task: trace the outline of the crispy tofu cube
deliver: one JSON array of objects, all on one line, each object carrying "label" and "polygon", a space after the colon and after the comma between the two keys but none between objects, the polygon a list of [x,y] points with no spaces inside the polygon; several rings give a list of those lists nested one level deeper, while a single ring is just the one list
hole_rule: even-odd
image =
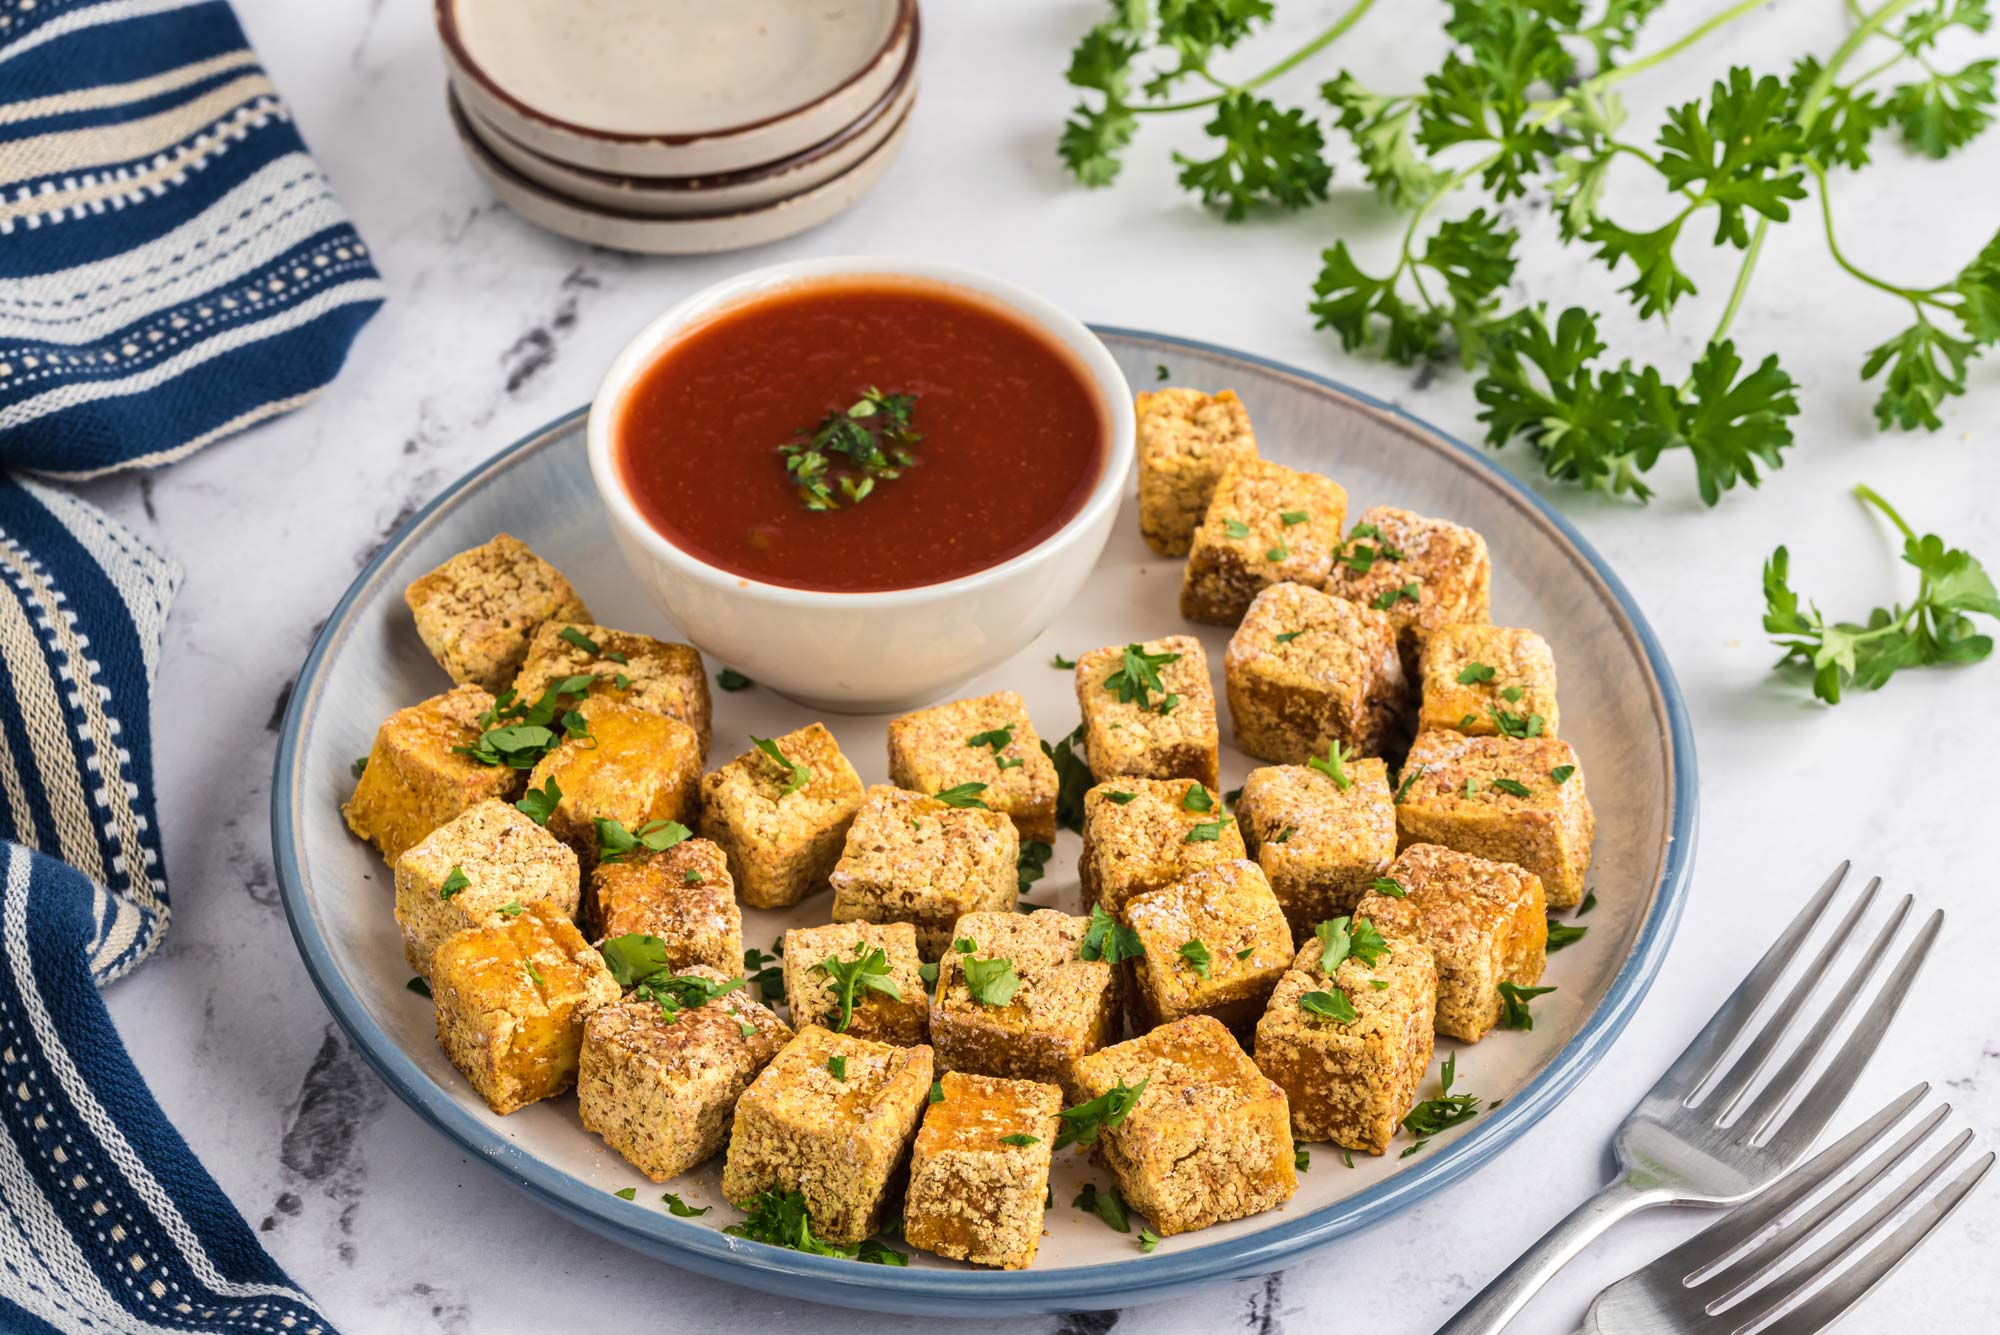
[{"label": "crispy tofu cube", "polygon": [[725,855],[717,845],[705,839],[690,838],[657,853],[635,855],[618,861],[600,861],[591,874],[591,910],[600,940],[636,933],[654,936],[662,942],[669,968],[678,970],[701,964],[735,973],[742,959],[742,919]]},{"label": "crispy tofu cube", "polygon": [[[1414,1105],[1433,1051],[1438,975],[1430,952],[1419,937],[1402,934],[1391,924],[1378,927],[1388,948],[1371,966],[1352,954],[1340,963],[1330,979],[1322,966],[1322,943],[1308,941],[1275,991],[1255,1034],[1255,1064],[1288,1095],[1293,1133],[1301,1141],[1327,1140],[1346,1149],[1379,1155],[1385,1152],[1402,1118]],[[1347,1023],[1306,1008],[1305,997],[1343,994],[1356,1015]]]},{"label": "crispy tofu cube", "polygon": [[990,809],[1009,816],[1023,840],[1055,841],[1058,777],[1052,760],[1044,753],[1023,699],[1015,692],[1005,691],[954,702],[898,717],[888,724],[889,780],[898,787],[931,795],[969,782],[987,785],[980,797]]},{"label": "crispy tofu cube", "polygon": [[1251,771],[1234,808],[1247,852],[1261,867],[1289,923],[1295,941],[1304,941],[1320,921],[1351,913],[1375,879],[1386,875],[1397,851],[1396,815],[1385,763],[1378,759],[1347,760],[1343,768],[1350,785],[1343,790],[1329,774],[1303,765],[1270,766]]},{"label": "crispy tofu cube", "polygon": [[[1080,951],[1089,920],[1044,909],[1027,914],[996,912],[968,914],[958,922],[958,940],[942,959],[931,1012],[931,1037],[942,1069],[1055,1084],[1072,1091],[1075,1062],[1116,1038],[1121,999],[1115,965],[1101,960],[1084,960]],[[975,994],[968,980],[968,961],[983,973],[997,960],[1007,960],[1018,986],[1008,995],[1004,980]],[[971,951],[960,951],[959,943],[971,943]]]},{"label": "crispy tofu cube", "polygon": [[585,1020],[594,1009],[619,1001],[620,989],[602,959],[558,907],[542,900],[496,926],[471,927],[446,938],[436,949],[430,969],[439,1042],[448,1057],[497,1114],[506,1114],[569,1089],[576,1078]]},{"label": "crispy tofu cube", "polygon": [[1559,726],[1555,662],[1548,643],[1534,631],[1477,624],[1462,624],[1438,628],[1427,640],[1422,653],[1419,731],[1452,730],[1472,735],[1499,735],[1504,729],[1510,735],[1555,737]]},{"label": "crispy tofu cube", "polygon": [[1083,842],[1078,871],[1086,904],[1095,901],[1116,917],[1133,896],[1163,887],[1203,867],[1247,855],[1243,837],[1213,790],[1192,781],[1118,778],[1095,786],[1085,793]]},{"label": "crispy tofu cube", "polygon": [[592,624],[549,621],[537,628],[513,687],[522,701],[534,702],[547,690],[571,676],[590,675],[597,677],[587,695],[633,705],[681,721],[697,733],[704,762],[710,745],[711,698],[701,656],[692,646]]},{"label": "crispy tofu cube", "polygon": [[767,1190],[803,1193],[813,1230],[828,1243],[856,1245],[879,1229],[890,1193],[891,1177],[911,1142],[927,1101],[934,1070],[930,1047],[900,1048],[806,1025],[763,1071],[738,1100],[722,1182],[723,1196],[741,1208]]},{"label": "crispy tofu cube", "polygon": [[955,807],[931,797],[885,785],[871,786],[848,831],[842,854],[830,878],[834,894],[832,916],[835,922],[910,922],[916,927],[919,949],[926,958],[936,958],[951,942],[953,926],[963,913],[1011,910],[1018,892],[1019,837],[1009,818],[995,811]]},{"label": "crispy tofu cube", "polygon": [[1144,945],[1144,955],[1135,961],[1137,1014],[1148,1028],[1196,1014],[1206,1014],[1247,1033],[1293,958],[1292,932],[1265,876],[1254,862],[1239,859],[1214,864],[1160,889],[1133,897],[1124,907],[1124,919]]},{"label": "crispy tofu cube", "polygon": [[505,766],[485,766],[454,749],[476,745],[482,734],[480,717],[495,704],[492,696],[478,686],[463,686],[392,714],[378,729],[364,769],[343,814],[352,833],[375,844],[392,867],[401,854],[436,829],[484,800],[513,798],[522,783],[520,772]]},{"label": "crispy tofu cube", "polygon": [[[908,1047],[927,1042],[930,1005],[915,926],[907,922],[883,924],[851,922],[786,930],[782,944],[785,998],[793,1020],[800,1024],[813,1023],[858,1037]],[[839,1019],[841,988],[831,963],[851,964],[881,950],[888,984],[896,990],[894,995],[858,983],[852,992],[851,1016],[843,1029]]]},{"label": "crispy tofu cube", "polygon": [[1261,460],[1248,460],[1232,464],[1222,475],[1206,515],[1193,538],[1180,593],[1180,613],[1189,620],[1236,626],[1260,591],[1282,582],[1321,587],[1340,547],[1347,502],[1344,489],[1330,479]]},{"label": "crispy tofu cube", "polygon": [[693,823],[701,770],[699,741],[692,728],[666,716],[615,701],[591,699],[577,706],[588,727],[588,737],[568,737],[538,762],[529,775],[529,787],[542,790],[553,778],[562,796],[546,824],[550,832],[572,847],[586,866],[595,866],[599,844],[595,821],[614,818],[635,834],[656,820]]},{"label": "crispy tofu cube", "polygon": [[1435,730],[1419,734],[1406,759],[1397,808],[1399,846],[1430,843],[1491,860],[1514,863],[1540,876],[1549,908],[1571,908],[1582,901],[1594,834],[1594,820],[1577,754],[1567,743],[1553,738],[1469,737],[1459,733]]},{"label": "crispy tofu cube", "polygon": [[1447,625],[1489,622],[1491,566],[1484,537],[1470,528],[1390,507],[1372,507],[1359,516],[1343,556],[1334,563],[1325,591],[1385,612],[1396,629],[1406,677],[1418,676],[1422,647],[1432,633]]},{"label": "crispy tofu cube", "polygon": [[1202,644],[1192,636],[1170,636],[1136,645],[1106,647],[1087,652],[1078,659],[1075,678],[1088,764],[1098,781],[1117,776],[1197,779],[1212,787],[1219,783],[1219,740],[1214,697]]},{"label": "crispy tofu cube", "polygon": [[1139,514],[1141,535],[1155,553],[1173,558],[1186,555],[1224,469],[1232,463],[1256,459],[1258,450],[1247,410],[1232,389],[1211,396],[1192,389],[1173,387],[1136,395]]},{"label": "crispy tofu cube", "polygon": [[508,803],[489,799],[437,829],[402,854],[395,864],[395,918],[403,939],[406,959],[420,976],[428,980],[435,950],[448,937],[467,928],[500,926],[528,905],[545,902],[563,917],[574,918],[579,902],[579,871],[576,854]]},{"label": "crispy tofu cube", "polygon": [[544,621],[591,622],[591,616],[578,594],[561,573],[513,536],[502,532],[486,544],[458,554],[407,586],[405,596],[423,644],[456,683],[477,685],[496,694],[512,682],[527,656],[531,638]]},{"label": "crispy tofu cube", "polygon": [[940,1079],[942,1100],[928,1105],[914,1145],[904,1212],[903,1238],[910,1244],[943,1256],[1006,1269],[1023,1269],[1033,1262],[1039,1245],[1063,1091],[1050,1084],[947,1072]]},{"label": "crispy tofu cube", "polygon": [[1409,692],[1393,628],[1384,613],[1298,584],[1272,585],[1257,596],[1225,650],[1224,674],[1235,739],[1251,755],[1278,763],[1300,764],[1325,755],[1335,741],[1356,755],[1380,755],[1396,735]]},{"label": "crispy tofu cube", "polygon": [[1539,982],[1545,963],[1547,920],[1542,883],[1536,875],[1513,864],[1490,861],[1429,844],[1415,844],[1404,850],[1388,874],[1405,892],[1400,898],[1372,891],[1357,907],[1354,916],[1375,923],[1379,930],[1417,936],[1431,949],[1437,972],[1436,1032],[1469,1042],[1476,1042],[1499,1023],[1503,1012],[1502,982],[1530,988]]},{"label": "crispy tofu cube", "polygon": [[830,874],[840,857],[849,828],[864,799],[864,785],[824,725],[816,722],[772,741],[790,764],[782,764],[756,748],[701,778],[700,832],[724,849],[743,904],[759,908],[788,907],[827,887]]},{"label": "crispy tofu cube", "polygon": [[1098,1149],[1128,1201],[1164,1237],[1259,1213],[1283,1204],[1297,1190],[1293,1139],[1285,1091],[1261,1072],[1222,1023],[1211,1016],[1196,1014],[1103,1050],[1078,1062],[1079,1097],[1087,1100],[1146,1083],[1124,1120],[1101,1131]]}]

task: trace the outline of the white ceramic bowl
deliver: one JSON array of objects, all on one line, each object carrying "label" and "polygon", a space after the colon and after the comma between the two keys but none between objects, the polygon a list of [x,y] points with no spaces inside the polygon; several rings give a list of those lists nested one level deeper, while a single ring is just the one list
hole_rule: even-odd
[{"label": "white ceramic bowl", "polygon": [[[748,272],[683,300],[642,330],[613,360],[591,404],[586,438],[591,473],[622,555],[651,595],[697,647],[773,689],[818,709],[854,713],[885,712],[930,702],[1024,647],[1074,598],[1103,550],[1133,466],[1135,428],[1132,391],[1098,336],[1053,303],[1011,282],[955,265],[857,255],[795,262]],[[717,312],[770,291],[831,276],[903,275],[955,286],[1004,305],[1067,350],[1094,386],[1108,424],[1102,471],[1079,511],[1042,543],[996,566],[950,581],[904,590],[861,592],[813,591],[767,584],[708,564],[681,550],[646,522],[626,491],[613,448],[618,408],[634,381],[676,339]]]}]

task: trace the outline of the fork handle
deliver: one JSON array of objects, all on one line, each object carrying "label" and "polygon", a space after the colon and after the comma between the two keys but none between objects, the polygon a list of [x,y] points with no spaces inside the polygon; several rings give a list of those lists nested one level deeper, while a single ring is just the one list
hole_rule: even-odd
[{"label": "fork handle", "polygon": [[1558,1270],[1613,1224],[1632,1213],[1674,1200],[1673,1194],[1652,1185],[1639,1185],[1629,1173],[1614,1180],[1576,1207],[1490,1283],[1438,1331],[1436,1335],[1497,1335]]}]

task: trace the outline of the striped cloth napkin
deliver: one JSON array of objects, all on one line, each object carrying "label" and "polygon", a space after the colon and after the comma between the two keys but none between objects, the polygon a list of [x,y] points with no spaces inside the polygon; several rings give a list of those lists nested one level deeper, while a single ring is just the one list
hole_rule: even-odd
[{"label": "striped cloth napkin", "polygon": [[267,1254],[151,1098],[113,1028],[97,990],[143,961],[159,943],[170,917],[153,796],[149,696],[178,569],[100,512],[46,481],[162,464],[306,401],[335,374],[384,292],[368,258],[223,0],[0,0],[0,471],[0,564],[0,1076],[0,1331],[218,1331],[313,1335],[331,1327]]}]

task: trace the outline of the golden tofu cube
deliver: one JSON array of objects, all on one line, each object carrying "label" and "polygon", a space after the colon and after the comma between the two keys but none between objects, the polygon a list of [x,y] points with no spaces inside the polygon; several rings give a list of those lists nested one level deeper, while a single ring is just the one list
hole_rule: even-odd
[{"label": "golden tofu cube", "polygon": [[1247,409],[1232,389],[1210,395],[1188,388],[1175,387],[1137,394],[1135,402],[1140,531],[1147,544],[1161,556],[1185,556],[1224,470],[1233,463],[1257,458],[1257,447]]},{"label": "golden tofu cube", "polygon": [[1255,1214],[1284,1204],[1296,1190],[1295,1152],[1285,1092],[1259,1070],[1221,1021],[1195,1014],[1094,1054],[1077,1063],[1078,1095],[1086,1100],[1145,1085],[1123,1120],[1099,1133],[1098,1150],[1129,1203],[1164,1237]]},{"label": "golden tofu cube", "polygon": [[1018,891],[1019,837],[1008,817],[994,811],[954,807],[934,798],[884,785],[871,787],[848,832],[841,857],[829,879],[835,893],[831,913],[835,922],[910,922],[916,926],[919,950],[927,958],[935,958],[951,943],[953,925],[965,912],[1012,910]]},{"label": "golden tofu cube", "polygon": [[1547,641],[1534,631],[1474,624],[1440,627],[1427,639],[1422,654],[1419,730],[1455,730],[1469,735],[1558,736],[1559,720],[1555,661]]},{"label": "golden tofu cube", "polygon": [[1343,487],[1324,477],[1258,459],[1233,463],[1222,475],[1206,515],[1194,536],[1180,591],[1180,611],[1186,619],[1236,626],[1260,591],[1282,582],[1321,587],[1340,547],[1347,502]]},{"label": "golden tofu cube", "polygon": [[1495,861],[1512,862],[1540,876],[1549,908],[1572,908],[1583,900],[1595,824],[1577,754],[1567,743],[1553,738],[1470,737],[1456,732],[1435,730],[1419,734],[1406,760],[1396,809],[1400,847],[1426,842]]},{"label": "golden tofu cube", "polygon": [[1208,1014],[1234,1029],[1248,1030],[1262,1012],[1272,990],[1289,966],[1294,953],[1291,929],[1261,869],[1248,859],[1215,863],[1161,889],[1135,896],[1124,905],[1124,919],[1142,943],[1145,953],[1132,964],[1137,977],[1136,1012],[1147,1029],[1195,1014]]},{"label": "golden tofu cube", "polygon": [[704,763],[708,753],[711,729],[711,698],[701,656],[692,646],[592,624],[548,621],[536,629],[525,660],[513,684],[519,700],[532,704],[545,692],[573,676],[595,676],[587,695],[639,707],[680,721],[696,731]]},{"label": "golden tofu cube", "polygon": [[1224,652],[1225,685],[1237,745],[1253,756],[1278,763],[1300,764],[1325,755],[1335,742],[1359,756],[1379,755],[1396,736],[1409,694],[1393,628],[1385,614],[1299,584],[1272,585],[1256,597]]},{"label": "golden tofu cube", "polygon": [[722,1182],[723,1196],[741,1208],[766,1191],[802,1192],[813,1231],[828,1244],[855,1245],[877,1232],[883,1219],[893,1174],[910,1145],[927,1102],[934,1070],[929,1047],[900,1048],[805,1025],[753,1082],[737,1103]]},{"label": "golden tofu cube", "polygon": [[1219,781],[1219,737],[1214,696],[1202,645],[1192,636],[1170,636],[1135,645],[1105,647],[1087,652],[1076,662],[1075,679],[1088,765],[1098,781],[1120,776],[1197,779],[1213,788]]},{"label": "golden tofu cube", "polygon": [[653,821],[693,822],[701,773],[700,742],[692,729],[677,720],[630,705],[593,698],[578,705],[588,729],[587,737],[567,737],[536,764],[529,776],[529,788],[543,790],[554,779],[562,796],[546,824],[550,832],[574,848],[585,866],[596,864],[599,842],[595,821],[614,818],[635,836]]},{"label": "golden tofu cube", "polygon": [[557,908],[543,900],[497,926],[468,928],[446,939],[435,951],[430,969],[439,1042],[448,1057],[497,1114],[506,1114],[569,1089],[576,1078],[585,1020],[595,1008],[619,1001],[620,989],[599,954]]},{"label": "golden tofu cube", "polygon": [[473,807],[405,851],[395,864],[395,918],[403,938],[405,957],[418,974],[428,981],[434,952],[447,937],[471,927],[498,927],[529,905],[545,902],[565,919],[575,916],[579,900],[579,867],[574,853],[507,802],[490,800]]},{"label": "golden tofu cube", "polygon": [[514,537],[503,532],[484,545],[460,553],[407,586],[405,597],[423,644],[457,684],[475,684],[494,694],[511,684],[527,656],[531,638],[544,621],[591,622],[591,617],[581,598],[561,573]]},{"label": "golden tofu cube", "polygon": [[[915,925],[905,922],[882,924],[851,922],[786,930],[782,945],[784,990],[790,1014],[798,1024],[813,1023],[861,1038],[907,1047],[927,1042],[930,1002],[921,974],[922,964]],[[847,1023],[843,1027],[840,1017],[843,990],[834,965],[844,965],[856,975]],[[867,959],[876,951],[882,952],[882,970],[854,970],[855,963]],[[866,977],[881,977],[894,994],[860,981]]]},{"label": "golden tofu cube", "polygon": [[[1053,1084],[1072,1090],[1075,1062],[1114,1039],[1119,1031],[1121,996],[1115,965],[1101,960],[1085,960],[1080,953],[1089,920],[1046,909],[1030,913],[996,912],[968,914],[958,922],[958,939],[942,958],[931,1011],[931,1037],[942,1069]],[[967,968],[982,978],[982,987],[974,990]],[[997,983],[984,980],[1004,960]]]},{"label": "golden tofu cube", "polygon": [[1009,816],[1023,841],[1055,842],[1058,777],[1052,761],[1042,750],[1024,701],[1016,692],[1003,691],[976,698],[956,701],[892,719],[888,727],[889,778],[897,787],[930,795],[972,782],[986,785],[979,797],[989,809]]},{"label": "golden tofu cube", "polygon": [[1489,622],[1491,565],[1484,537],[1470,528],[1390,507],[1372,507],[1359,516],[1342,557],[1335,564],[1325,586],[1327,592],[1385,612],[1396,629],[1406,677],[1417,678],[1422,647],[1433,632],[1447,625]]},{"label": "golden tofu cube", "polygon": [[481,764],[455,748],[475,746],[482,734],[481,717],[494,706],[494,698],[480,687],[467,685],[393,713],[378,730],[353,796],[342,808],[346,823],[356,836],[374,843],[391,866],[408,849],[433,831],[482,801],[515,797],[522,782],[519,770]]},{"label": "golden tofu cube", "polygon": [[1132,896],[1166,886],[1200,868],[1247,855],[1243,837],[1218,795],[1205,785],[1185,779],[1159,780],[1120,778],[1096,785],[1084,794],[1083,845],[1078,867],[1085,903],[1095,902],[1115,917]]},{"label": "golden tofu cube", "polygon": [[700,832],[724,849],[743,904],[759,908],[786,908],[827,887],[830,874],[841,855],[847,832],[864,799],[864,785],[825,726],[818,722],[770,741],[786,759],[784,764],[756,748],[703,777],[700,786]]},{"label": "golden tofu cube", "polygon": [[653,936],[661,941],[669,967],[678,970],[701,964],[734,973],[740,968],[743,951],[741,914],[723,850],[708,840],[690,837],[658,853],[638,853],[613,861],[600,861],[590,874],[592,912],[600,940],[634,933]]},{"label": "golden tofu cube", "polygon": [[941,1100],[928,1105],[914,1145],[904,1212],[903,1238],[913,1246],[950,1258],[1007,1269],[1022,1269],[1033,1263],[1040,1239],[1062,1097],[1061,1089],[1049,1084],[946,1072],[940,1079]]},{"label": "golden tofu cube", "polygon": [[1346,761],[1342,768],[1349,785],[1341,787],[1329,773],[1303,765],[1264,766],[1249,773],[1234,808],[1247,852],[1260,865],[1289,923],[1295,941],[1304,941],[1320,921],[1351,913],[1376,879],[1387,875],[1397,851],[1396,815],[1385,762],[1376,758]]}]

